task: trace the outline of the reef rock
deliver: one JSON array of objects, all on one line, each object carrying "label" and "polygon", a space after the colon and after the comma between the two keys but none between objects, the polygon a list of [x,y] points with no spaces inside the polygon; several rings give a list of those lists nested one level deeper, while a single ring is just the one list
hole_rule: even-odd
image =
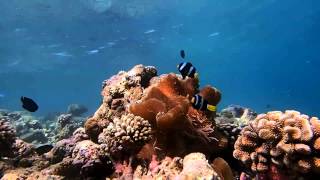
[{"label": "reef rock", "polygon": [[51,135],[51,140],[52,142],[56,142],[63,139],[68,138],[69,138],[76,129],[83,126],[85,119],[79,116],[74,116],[71,114],[60,114],[57,118],[54,127],[56,128],[52,131],[53,133],[52,137]]},{"label": "reef rock", "polygon": [[98,141],[98,135],[102,132],[105,127],[106,129],[108,125],[115,117],[122,118],[120,117],[128,111],[128,106],[132,103],[140,99],[141,99],[144,87],[148,86],[151,78],[157,75],[157,71],[154,67],[150,66],[145,67],[141,65],[134,66],[134,68],[127,72],[122,71],[118,73],[118,74],[103,82],[103,91],[102,89],[103,102],[99,108],[95,113],[94,116],[88,119],[85,124],[85,128],[86,132],[93,141],[96,142]]},{"label": "reef rock", "polygon": [[9,123],[6,118],[0,118],[0,157],[9,153],[10,153],[10,147],[14,144],[16,137],[15,131],[9,124]]},{"label": "reef rock", "polygon": [[255,119],[257,115],[258,114],[251,109],[237,105],[231,105],[221,111],[215,118],[216,126],[217,126],[219,131],[223,132],[228,138],[229,146],[233,148],[235,142],[240,134],[242,128],[246,126],[251,121]]},{"label": "reef rock", "polygon": [[237,140],[235,144],[235,149],[233,153],[234,157],[239,160],[250,169],[253,173],[261,175],[270,171],[270,167],[274,166],[275,167],[282,171],[288,172],[289,175],[297,177],[302,174],[307,175],[307,176],[314,173],[318,174],[320,171],[319,155],[320,149],[320,123],[318,118],[314,117],[310,118],[309,116],[300,113],[296,111],[289,110],[284,112],[276,111],[269,112],[265,114],[261,114],[253,121],[243,128],[241,135]]},{"label": "reef rock", "polygon": [[200,153],[192,153],[187,155],[183,158],[177,157],[172,158],[168,157],[165,158],[160,162],[155,159],[151,162],[148,169],[144,169],[146,167],[138,166],[133,174],[133,179],[179,179],[183,180],[188,179],[219,179],[232,180],[233,178],[232,172],[229,166],[224,161],[224,165],[220,165],[219,163],[215,163],[215,165],[210,165],[207,160],[204,154]]}]

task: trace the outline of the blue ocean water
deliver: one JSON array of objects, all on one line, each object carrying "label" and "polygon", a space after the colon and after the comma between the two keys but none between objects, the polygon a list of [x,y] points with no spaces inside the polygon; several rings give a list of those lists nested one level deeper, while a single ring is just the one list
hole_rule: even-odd
[{"label": "blue ocean water", "polygon": [[78,103],[86,105],[90,110],[89,114],[93,113],[101,102],[101,82],[121,70],[127,70],[136,64],[155,65],[161,73],[177,72],[176,65],[182,61],[178,54],[181,49],[185,49],[187,59],[195,65],[200,75],[201,86],[209,84],[221,90],[223,96],[219,108],[234,104],[250,107],[259,112],[274,110],[294,109],[313,116],[320,116],[319,104],[320,98],[319,58],[320,40],[320,0],[261,0],[257,1],[249,0],[196,0],[125,0],[121,1],[69,0],[30,0],[26,1],[13,0],[0,2],[0,108],[15,110],[21,110],[20,96],[32,97],[41,106],[36,114],[44,114],[57,111],[64,112],[69,104]]}]

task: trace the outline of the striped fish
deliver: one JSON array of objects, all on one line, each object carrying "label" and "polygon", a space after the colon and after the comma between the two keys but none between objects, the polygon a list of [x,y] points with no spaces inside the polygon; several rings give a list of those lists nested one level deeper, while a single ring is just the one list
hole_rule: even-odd
[{"label": "striped fish", "polygon": [[193,78],[194,78],[196,73],[196,68],[189,62],[183,62],[181,63],[177,66],[177,67],[183,78],[184,80],[187,76]]},{"label": "striped fish", "polygon": [[[184,80],[188,75],[188,77],[195,78],[196,75],[197,77],[196,68],[189,62],[184,62],[180,63],[177,67],[183,78]],[[185,59],[185,51],[183,50],[181,50],[180,53],[181,58]]]},{"label": "striped fish", "polygon": [[215,106],[208,104],[208,101],[206,100],[201,96],[197,94],[196,96],[195,94],[191,100],[192,105],[195,109],[204,111],[208,110],[214,112],[216,111],[216,106]]}]

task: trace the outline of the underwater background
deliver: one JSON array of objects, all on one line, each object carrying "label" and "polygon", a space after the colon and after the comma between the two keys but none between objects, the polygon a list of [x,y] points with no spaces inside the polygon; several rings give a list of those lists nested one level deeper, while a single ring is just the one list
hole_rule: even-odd
[{"label": "underwater background", "polygon": [[262,0],[258,1],[248,0],[228,0],[224,1],[212,0],[146,0],[99,1],[89,0],[27,0],[1,0],[0,6],[0,108],[22,110],[20,96],[32,97],[41,106],[36,114],[42,115],[53,111],[64,111],[70,103],[81,103],[89,108],[89,114],[94,113],[101,101],[101,82],[121,70],[127,70],[136,64],[153,65],[162,73],[178,72],[176,67],[182,60],[178,54],[181,49],[186,50],[186,59],[193,63],[200,75],[200,85],[210,84],[222,91],[222,99],[219,108],[232,104],[239,104],[253,109],[259,112],[274,110],[294,109],[310,115],[319,116],[320,84],[319,72],[320,62],[319,58],[320,40],[320,0]]}]

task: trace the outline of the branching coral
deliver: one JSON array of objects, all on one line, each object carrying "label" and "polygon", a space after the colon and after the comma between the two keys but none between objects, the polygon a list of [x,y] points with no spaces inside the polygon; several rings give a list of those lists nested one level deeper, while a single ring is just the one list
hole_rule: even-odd
[{"label": "branching coral", "polygon": [[301,114],[296,111],[285,111],[285,113],[278,111],[273,111],[266,114],[260,114],[258,117],[242,130],[241,135],[237,140],[235,144],[235,149],[233,154],[236,159],[240,160],[254,172],[259,173],[267,172],[271,164],[275,165],[279,168],[287,170],[290,170],[291,174],[298,173],[319,173],[320,171],[319,157],[320,147],[319,143],[320,141],[320,123],[317,117],[310,118],[306,115]]},{"label": "branching coral", "polygon": [[113,155],[117,154],[121,152],[127,152],[134,151],[136,147],[140,147],[147,142],[152,138],[151,130],[151,126],[148,121],[138,116],[134,116],[132,113],[127,115],[123,115],[120,119],[116,117],[113,122],[109,123],[108,127],[104,129],[102,133],[99,135],[98,142],[101,143],[101,147],[107,152]]}]

